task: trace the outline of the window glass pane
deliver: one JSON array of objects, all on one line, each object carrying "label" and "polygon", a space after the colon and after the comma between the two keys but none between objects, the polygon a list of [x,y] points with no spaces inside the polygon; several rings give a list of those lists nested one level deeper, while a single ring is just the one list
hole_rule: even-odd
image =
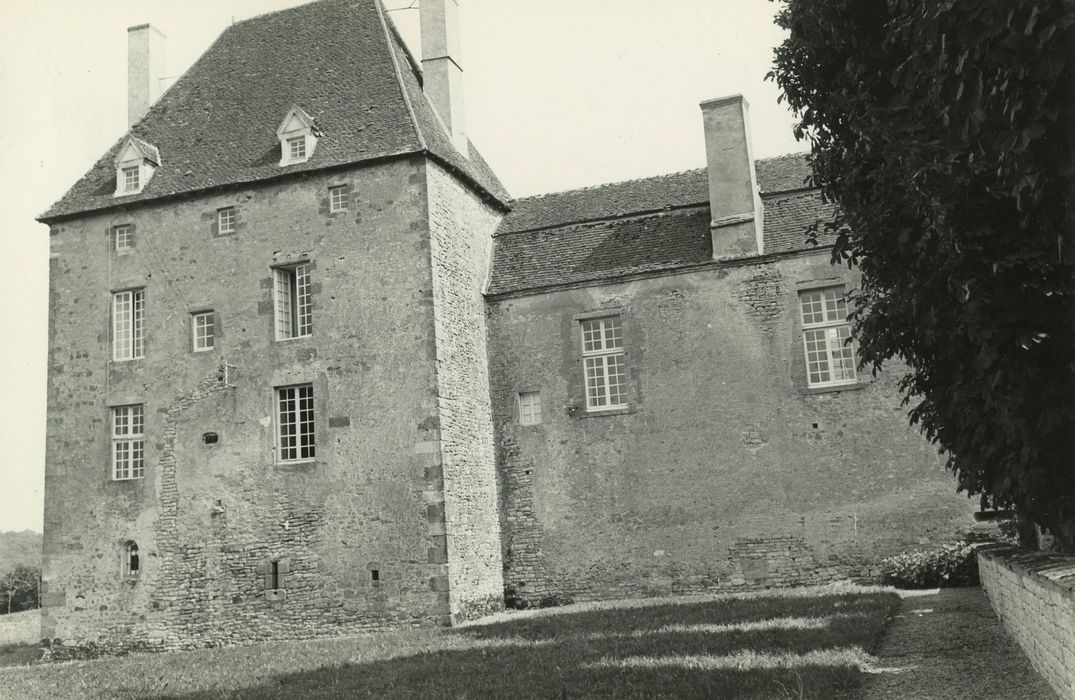
[{"label": "window glass pane", "polygon": [[539,392],[521,392],[519,395],[519,420],[522,425],[535,425],[541,423],[541,405]]},{"label": "window glass pane", "polygon": [[277,389],[278,437],[279,460],[284,461],[291,461],[303,459],[311,459],[315,457],[315,436],[313,390],[311,385],[294,386]]},{"label": "window glass pane", "polygon": [[587,402],[589,407],[605,406],[607,402],[606,399],[606,393],[604,367],[604,356],[599,356],[585,359],[585,373],[587,393]]},{"label": "window glass pane", "polygon": [[604,345],[605,349],[613,349],[622,347],[622,332],[620,318],[603,319],[604,335]]},{"label": "window glass pane", "polygon": [[298,336],[306,336],[312,334],[312,300],[310,288],[310,282],[309,265],[303,263],[295,268],[297,311],[296,327]]},{"label": "window glass pane", "polygon": [[627,401],[626,392],[627,388],[625,359],[623,355],[611,355],[606,358],[606,367],[608,386],[609,405],[618,406],[626,405]]},{"label": "window glass pane", "polygon": [[292,278],[290,270],[282,269],[274,269],[274,284],[276,331],[276,339],[285,339],[293,337],[292,318]]}]

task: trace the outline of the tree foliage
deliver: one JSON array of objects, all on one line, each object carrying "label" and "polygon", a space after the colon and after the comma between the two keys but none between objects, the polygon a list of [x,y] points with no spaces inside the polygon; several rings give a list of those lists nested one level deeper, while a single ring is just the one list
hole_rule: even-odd
[{"label": "tree foliage", "polygon": [[1075,3],[1068,0],[786,0],[776,20],[790,35],[776,51],[773,76],[799,119],[796,135],[810,142],[814,181],[837,207],[835,218],[822,226],[837,233],[832,262],[859,266],[862,276],[852,323],[863,366],[875,370],[896,357],[908,368],[900,383],[913,421],[946,453],[960,490],[985,496],[999,506],[1011,506],[1060,537],[1068,548],[1075,544],[1075,247],[1073,204],[1075,161]]},{"label": "tree foliage", "polygon": [[40,607],[38,598],[40,571],[37,567],[20,563],[10,570],[0,574],[0,614],[5,614],[33,609]]}]

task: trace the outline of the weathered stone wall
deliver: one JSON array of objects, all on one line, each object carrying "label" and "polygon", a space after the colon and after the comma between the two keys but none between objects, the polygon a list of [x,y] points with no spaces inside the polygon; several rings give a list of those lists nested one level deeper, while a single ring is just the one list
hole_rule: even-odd
[{"label": "weathered stone wall", "polygon": [[430,554],[447,562],[451,610],[455,619],[467,619],[504,607],[497,484],[490,400],[484,300],[482,294],[488,272],[492,234],[501,216],[433,162],[427,167],[434,302],[440,439],[443,465],[443,491],[430,497],[442,501],[446,528],[444,549]]},{"label": "weathered stone wall", "polygon": [[[559,596],[585,599],[811,583],[864,575],[881,557],[918,544],[952,539],[972,523],[973,503],[958,494],[934,449],[909,426],[891,372],[842,390],[807,390],[797,291],[849,282],[821,254],[716,265],[697,272],[493,300],[489,307],[490,361],[502,488],[505,582],[511,598],[528,604]],[[598,413],[585,411],[579,315],[604,312],[622,317],[629,380],[627,410]],[[520,426],[515,401],[518,391],[540,391],[544,422],[534,426]]]},{"label": "weathered stone wall", "polygon": [[[443,513],[430,509],[423,495],[440,483],[437,393],[425,162],[414,159],[307,177],[189,200],[91,216],[53,226],[50,292],[50,337],[43,635],[76,646],[165,648],[331,634],[384,625],[448,621],[444,565],[429,558],[443,532]],[[307,464],[277,464],[274,457],[274,387],[310,382],[315,392],[317,459]],[[274,341],[271,266],[305,257],[312,265],[313,336]],[[145,479],[117,482],[110,479],[110,405],[144,403],[146,422]],[[110,292],[133,287],[146,287],[145,359],[123,362],[110,360]],[[216,311],[216,350],[191,352],[190,312],[206,308]],[[135,581],[121,579],[121,545],[129,539],[138,543],[143,569]],[[133,223],[136,246],[124,255],[111,251],[109,228]],[[235,234],[221,235],[214,226],[216,209],[236,205],[239,225]],[[346,212],[328,212],[328,186],[349,185],[352,199]],[[272,559],[281,562],[282,594],[265,594],[264,576]],[[203,444],[205,432],[217,432],[219,443]]]},{"label": "weathered stone wall", "polygon": [[1004,626],[1020,645],[1034,666],[1061,698],[1075,697],[1075,556],[1020,551],[1009,547],[991,547],[978,550],[978,564],[982,585]]}]

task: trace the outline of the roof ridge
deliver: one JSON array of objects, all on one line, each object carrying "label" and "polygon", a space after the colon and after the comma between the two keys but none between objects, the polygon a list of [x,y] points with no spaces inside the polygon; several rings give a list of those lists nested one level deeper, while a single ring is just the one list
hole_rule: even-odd
[{"label": "roof ridge", "polygon": [[687,216],[698,212],[690,212],[686,210],[698,210],[704,208],[708,209],[708,201],[676,205],[668,205],[660,208],[639,210],[625,213],[605,215],[600,217],[569,220],[557,223],[553,225],[540,226],[494,233],[493,238],[500,238],[522,234],[552,231],[569,227],[590,224],[620,222],[655,217],[664,214]]},{"label": "roof ridge", "polygon": [[257,14],[233,22],[226,27],[224,31],[227,31],[229,28],[237,26],[256,20],[262,19],[269,16],[298,10],[314,4],[334,2],[336,0],[311,0],[304,3]]},{"label": "roof ridge", "polygon": [[609,187],[631,183],[636,183],[676,177],[706,171],[706,167],[702,167],[643,177],[608,182],[576,188],[555,191],[516,198],[512,202],[530,201],[577,192],[587,192]]}]

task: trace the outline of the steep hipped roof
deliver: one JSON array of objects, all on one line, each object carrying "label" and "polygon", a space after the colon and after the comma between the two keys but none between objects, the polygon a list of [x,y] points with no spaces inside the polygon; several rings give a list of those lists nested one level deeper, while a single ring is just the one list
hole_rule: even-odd
[{"label": "steep hipped roof", "polygon": [[[112,162],[126,135],[40,219],[45,220],[222,186],[250,183],[279,176],[426,151],[503,206],[511,197],[471,144],[466,159],[456,151],[422,92],[420,71],[377,0],[325,0],[257,17],[230,26],[131,130],[131,134],[157,146],[164,163],[140,194],[113,198],[115,173]],[[305,163],[281,168],[277,128],[291,107],[297,104],[308,112],[323,133],[311,158]]]},{"label": "steep hipped roof", "polygon": [[[495,295],[601,280],[703,264],[711,260],[710,220],[707,173],[702,169],[516,200],[498,229],[494,242],[492,273],[487,293]],[[809,166],[803,153],[756,161],[756,169],[764,213],[764,253],[769,254],[808,249],[805,232],[814,221],[831,218],[832,206],[823,202],[818,191],[808,187]],[[817,245],[831,244],[831,239],[821,236]]]}]

